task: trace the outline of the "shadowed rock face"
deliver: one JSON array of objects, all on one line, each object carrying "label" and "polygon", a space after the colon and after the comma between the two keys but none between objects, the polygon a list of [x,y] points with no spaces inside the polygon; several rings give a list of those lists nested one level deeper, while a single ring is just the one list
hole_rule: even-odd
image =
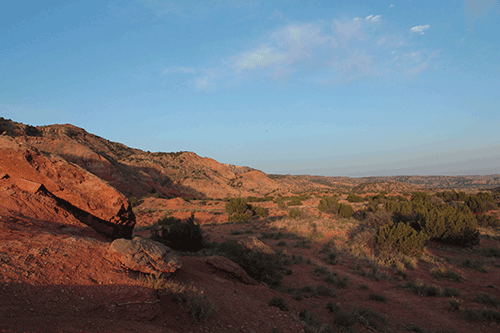
[{"label": "shadowed rock face", "polygon": [[[55,155],[40,152],[27,144],[18,142],[15,138],[0,135],[0,187],[3,191],[2,200],[3,209],[37,220],[51,220],[55,211],[63,211],[65,216],[71,216],[90,226],[100,233],[110,238],[131,238],[135,221],[135,217],[130,204],[124,196],[104,181],[81,168]],[[49,197],[51,200],[43,200]]]},{"label": "shadowed rock face", "polygon": [[153,274],[158,275],[174,273],[182,267],[180,259],[174,254],[173,254],[171,249],[161,243],[148,239],[144,239],[140,237],[135,237],[131,240],[123,239],[117,239],[111,243],[110,248],[113,252],[117,253],[120,261],[126,268],[148,274]]}]

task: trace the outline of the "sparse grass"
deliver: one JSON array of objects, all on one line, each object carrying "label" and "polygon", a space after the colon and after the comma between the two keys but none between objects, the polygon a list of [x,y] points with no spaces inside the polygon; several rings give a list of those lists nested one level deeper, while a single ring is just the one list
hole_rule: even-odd
[{"label": "sparse grass", "polygon": [[383,295],[376,294],[372,293],[374,294],[370,294],[369,297],[370,300],[381,301],[379,302],[387,303],[387,297]]},{"label": "sparse grass", "polygon": [[382,279],[386,280],[387,279],[388,279],[387,275],[379,273],[378,268],[377,266],[373,266],[371,267],[371,271],[365,270],[363,269],[361,265],[357,264],[355,273],[373,280],[378,281]]},{"label": "sparse grass", "polygon": [[312,242],[309,240],[301,240],[297,242],[296,242],[294,246],[294,247],[308,249],[312,248]]},{"label": "sparse grass", "polygon": [[299,319],[305,323],[311,330],[307,330],[310,332],[319,333],[333,333],[334,331],[332,327],[323,323],[318,317],[317,315],[310,311],[304,309],[299,312]]},{"label": "sparse grass", "polygon": [[328,273],[328,269],[325,267],[321,266],[319,267],[315,267],[313,271],[313,274],[317,276],[324,275],[326,275]]},{"label": "sparse grass", "polygon": [[500,300],[487,294],[484,294],[480,293],[482,294],[477,294],[473,300],[474,302],[483,304],[489,306],[497,307],[500,306]]},{"label": "sparse grass", "polygon": [[277,240],[290,238],[290,236],[280,231],[278,232],[262,232],[260,238],[263,239],[272,239]]},{"label": "sparse grass", "polygon": [[465,320],[470,321],[495,321],[500,324],[500,312],[491,309],[477,310],[466,308],[463,312],[463,316]]},{"label": "sparse grass", "polygon": [[368,290],[370,289],[368,285],[364,284],[360,284],[362,285],[359,285],[359,289],[364,290]]},{"label": "sparse grass", "polygon": [[461,282],[465,280],[465,279],[462,275],[455,272],[447,269],[443,267],[439,267],[441,268],[436,268],[432,270],[432,276],[436,278],[437,279],[446,279],[450,281],[457,282]]},{"label": "sparse grass", "polygon": [[347,276],[343,276],[330,273],[331,274],[326,274],[323,280],[326,284],[327,283],[334,285],[337,288],[342,289],[347,287],[349,283],[349,279]]},{"label": "sparse grass", "polygon": [[462,261],[462,266],[465,267],[477,270],[478,271],[483,273],[487,273],[488,272],[486,268],[485,269],[484,264],[482,261],[478,260],[474,260],[470,258],[467,258]]},{"label": "sparse grass", "polygon": [[500,248],[485,248],[481,251],[483,255],[487,257],[491,257],[500,258]]},{"label": "sparse grass", "polygon": [[414,293],[423,296],[437,297],[441,295],[441,288],[437,286],[433,285],[427,285],[424,281],[419,280],[415,281],[410,281],[404,286]]},{"label": "sparse grass", "polygon": [[330,302],[326,305],[326,309],[327,309],[334,314],[334,322],[341,330],[348,329],[357,323],[359,323],[365,326],[369,326],[375,329],[380,331],[384,329],[388,322],[385,316],[379,313],[368,308],[361,309],[353,308],[347,311],[342,310],[339,305]]},{"label": "sparse grass", "polygon": [[158,296],[164,296],[171,295],[171,301],[178,303],[186,303],[189,308],[189,312],[193,320],[197,322],[204,321],[213,314],[218,311],[218,307],[205,295],[203,290],[200,290],[193,286],[186,286],[177,282],[158,277],[154,277],[150,275],[146,276],[141,275],[140,280],[144,285],[157,291]]}]

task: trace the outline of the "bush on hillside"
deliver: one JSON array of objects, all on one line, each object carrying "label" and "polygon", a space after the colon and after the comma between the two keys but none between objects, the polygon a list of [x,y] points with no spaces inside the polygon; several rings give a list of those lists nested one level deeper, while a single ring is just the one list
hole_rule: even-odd
[{"label": "bush on hillside", "polygon": [[318,209],[323,212],[330,213],[335,213],[338,211],[338,207],[337,196],[333,196],[329,197],[325,197],[321,199],[319,204],[318,205]]},{"label": "bush on hillside", "polygon": [[228,222],[249,222],[251,219],[249,215],[250,214],[244,213],[242,214],[238,213],[234,213],[228,217]]},{"label": "bush on hillside", "polygon": [[362,202],[364,201],[363,197],[350,193],[347,197],[347,201],[352,202],[350,203],[358,202]]},{"label": "bush on hillside", "polygon": [[166,217],[158,221],[152,231],[151,239],[163,243],[174,250],[195,252],[201,250],[204,246],[206,242],[206,238],[203,231],[199,225],[194,222],[194,213],[185,223],[174,217]]},{"label": "bush on hillside", "polygon": [[350,205],[346,204],[340,204],[339,206],[338,213],[340,217],[345,218],[349,218],[353,216],[354,212],[353,208]]},{"label": "bush on hillside", "polygon": [[249,249],[247,246],[234,240],[226,240],[218,246],[217,250],[223,255],[231,260],[243,268],[249,276],[270,286],[276,287],[281,285],[283,277],[282,273],[285,269],[284,264],[284,258],[279,254],[259,252],[259,251]]},{"label": "bush on hillside", "polygon": [[386,208],[393,213],[393,221],[407,223],[417,231],[426,233],[429,238],[436,241],[447,244],[469,247],[479,244],[479,234],[477,221],[474,215],[467,205],[460,204],[453,207],[447,204],[437,204],[433,205],[430,200],[425,194],[420,193],[413,197],[411,202],[390,202],[386,203]]},{"label": "bush on hillside", "polygon": [[290,209],[289,213],[289,217],[293,219],[297,219],[301,217],[301,211],[297,208],[293,208],[295,209]]},{"label": "bush on hillside", "polygon": [[392,251],[396,251],[408,256],[418,257],[421,255],[426,243],[428,239],[427,235],[423,233],[419,233],[408,225],[400,222],[401,223],[393,223],[379,228],[377,239],[377,243],[383,253],[389,253]]},{"label": "bush on hillside", "polygon": [[239,214],[243,214],[248,210],[252,208],[251,205],[247,204],[247,202],[245,198],[232,198],[226,203],[225,207],[225,211],[230,215],[235,214],[233,213]]}]

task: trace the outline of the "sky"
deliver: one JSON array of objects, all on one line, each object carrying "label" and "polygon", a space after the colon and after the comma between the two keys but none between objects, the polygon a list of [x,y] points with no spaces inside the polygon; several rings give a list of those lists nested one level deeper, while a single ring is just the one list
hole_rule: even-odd
[{"label": "sky", "polygon": [[302,174],[352,177],[406,175],[488,175],[500,173],[500,0],[428,1],[409,0],[355,1],[291,0],[281,1],[239,0],[171,1],[165,0],[93,1],[29,1],[19,0],[2,3],[0,14],[0,116],[30,125],[72,124],[109,140],[151,152],[191,151],[220,162],[253,167],[269,174]]}]

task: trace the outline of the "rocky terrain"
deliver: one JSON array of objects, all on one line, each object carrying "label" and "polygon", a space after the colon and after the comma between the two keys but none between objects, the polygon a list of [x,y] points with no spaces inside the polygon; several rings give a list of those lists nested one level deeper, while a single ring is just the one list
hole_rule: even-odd
[{"label": "rocky terrain", "polygon": [[[409,198],[414,191],[433,193],[443,188],[475,193],[500,186],[499,176],[373,177],[364,178],[270,175],[251,168],[224,164],[191,152],[163,153],[146,152],[106,140],[71,125],[31,126],[0,118],[0,332],[325,332],[347,331],[360,332],[499,332],[500,325],[500,226],[493,222],[480,226],[480,244],[468,249],[429,241],[421,257],[387,262],[375,252],[367,219],[348,217],[318,207],[327,196],[336,195],[339,203],[351,207],[355,213],[380,210],[391,197]],[[193,222],[203,230],[206,248],[196,253],[173,251],[149,240],[161,221],[169,218]],[[276,256],[283,260],[282,279],[275,287],[254,277],[256,272],[245,270],[221,254],[219,245],[229,240],[238,241],[257,257]],[[225,198],[245,197],[252,206],[248,222],[229,222]],[[491,190],[493,201],[486,206],[486,216],[500,217],[498,191]],[[352,193],[360,194],[361,200],[347,200]],[[418,286],[427,286],[418,292],[411,292]],[[434,203],[443,203],[439,197],[433,197]]]}]

